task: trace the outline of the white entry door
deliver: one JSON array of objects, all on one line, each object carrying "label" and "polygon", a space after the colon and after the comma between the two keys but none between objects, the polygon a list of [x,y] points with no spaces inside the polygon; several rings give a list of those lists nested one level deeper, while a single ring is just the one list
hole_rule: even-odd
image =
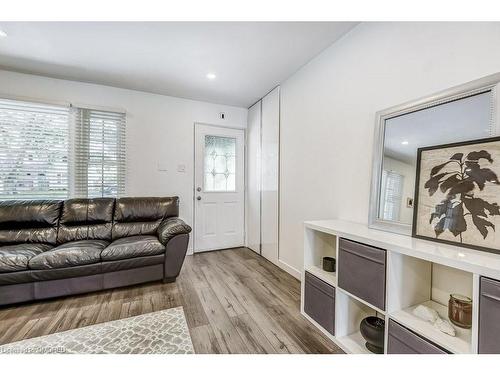
[{"label": "white entry door", "polygon": [[239,129],[232,129],[206,125],[195,124],[195,200],[194,251],[198,252],[219,249],[244,246],[244,131]]}]

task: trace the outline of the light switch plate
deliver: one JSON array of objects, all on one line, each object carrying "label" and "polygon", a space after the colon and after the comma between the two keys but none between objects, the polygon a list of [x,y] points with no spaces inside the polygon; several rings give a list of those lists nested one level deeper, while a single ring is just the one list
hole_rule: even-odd
[{"label": "light switch plate", "polygon": [[167,164],[168,163],[159,161],[157,164],[157,170],[159,171],[166,172],[168,170],[167,165]]},{"label": "light switch plate", "polygon": [[187,172],[186,171],[186,166],[183,164],[179,164],[177,167],[177,171],[181,173]]}]

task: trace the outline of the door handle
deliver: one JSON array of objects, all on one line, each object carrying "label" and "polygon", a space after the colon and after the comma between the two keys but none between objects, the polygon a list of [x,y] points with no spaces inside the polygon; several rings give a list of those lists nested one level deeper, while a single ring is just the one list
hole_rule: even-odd
[{"label": "door handle", "polygon": [[196,190],[199,192],[201,192],[202,189],[200,188],[202,187],[198,187]]},{"label": "door handle", "polygon": [[201,200],[201,196],[197,196],[196,198],[199,202]]}]

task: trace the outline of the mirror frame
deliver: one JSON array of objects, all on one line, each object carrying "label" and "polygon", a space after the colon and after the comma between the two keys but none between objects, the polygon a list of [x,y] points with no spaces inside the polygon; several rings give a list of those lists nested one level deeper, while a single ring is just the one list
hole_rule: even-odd
[{"label": "mirror frame", "polygon": [[494,135],[500,135],[500,125],[498,121],[497,112],[500,104],[497,92],[500,85],[500,72],[492,75],[441,91],[432,95],[385,109],[376,113],[375,120],[375,128],[373,149],[372,170],[370,197],[368,226],[371,228],[406,235],[411,236],[412,230],[412,224],[408,224],[380,219],[378,215],[380,200],[380,190],[383,161],[385,126],[385,121],[391,118],[411,113],[420,110],[432,107],[473,95],[491,91],[492,93],[492,127],[494,130]]}]

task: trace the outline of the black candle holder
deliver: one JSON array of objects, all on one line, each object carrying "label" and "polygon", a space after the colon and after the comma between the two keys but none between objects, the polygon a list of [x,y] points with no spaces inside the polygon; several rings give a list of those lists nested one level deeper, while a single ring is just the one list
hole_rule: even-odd
[{"label": "black candle holder", "polygon": [[322,266],[324,271],[331,272],[336,272],[336,259],[332,257],[323,257],[323,262]]}]

